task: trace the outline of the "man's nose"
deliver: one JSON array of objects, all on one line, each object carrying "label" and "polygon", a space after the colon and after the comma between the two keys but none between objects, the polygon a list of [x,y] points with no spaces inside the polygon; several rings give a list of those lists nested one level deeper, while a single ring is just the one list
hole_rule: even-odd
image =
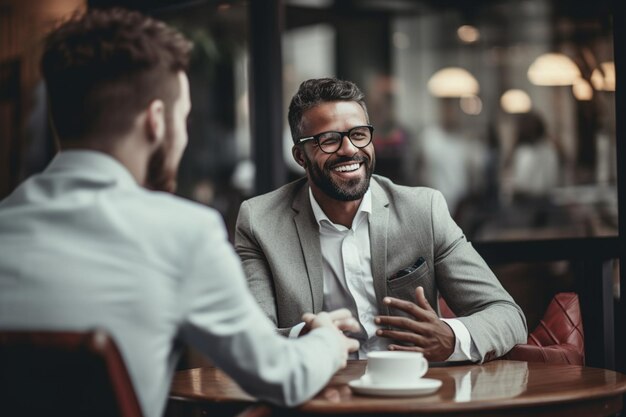
[{"label": "man's nose", "polygon": [[352,144],[352,143],[347,134],[344,134],[341,139],[341,143],[339,148],[336,153],[338,154],[347,155],[353,155],[358,152],[358,148]]}]

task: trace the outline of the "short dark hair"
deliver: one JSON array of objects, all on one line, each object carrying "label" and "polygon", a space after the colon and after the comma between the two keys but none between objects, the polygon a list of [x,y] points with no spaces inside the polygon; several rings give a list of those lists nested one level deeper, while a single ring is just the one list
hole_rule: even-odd
[{"label": "short dark hair", "polygon": [[289,106],[288,119],[292,137],[294,144],[302,135],[302,118],[304,113],[311,108],[326,102],[341,101],[352,101],[356,102],[363,108],[366,118],[367,123],[369,123],[369,117],[364,99],[364,95],[360,90],[357,85],[352,82],[333,78],[322,78],[318,79],[310,79],[301,83],[297,92],[293,97]]},{"label": "short dark hair", "polygon": [[41,64],[48,94],[52,121],[60,141],[79,141],[89,135],[104,133],[110,135],[124,133],[130,129],[134,118],[154,100],[159,99],[164,101],[167,113],[180,93],[177,73],[187,69],[191,44],[182,34],[164,23],[136,12],[117,8],[105,10],[93,10],[81,15],[75,15],[49,34],[46,39]]}]

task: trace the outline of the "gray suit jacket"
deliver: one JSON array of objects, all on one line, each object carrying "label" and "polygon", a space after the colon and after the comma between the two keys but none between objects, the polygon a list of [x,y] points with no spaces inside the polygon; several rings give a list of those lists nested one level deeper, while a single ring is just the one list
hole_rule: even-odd
[{"label": "gray suit jacket", "polygon": [[[415,287],[422,286],[429,303],[435,308],[439,292],[469,331],[483,361],[503,355],[515,345],[526,341],[527,332],[524,314],[451,218],[443,196],[437,191],[428,188],[399,186],[384,177],[374,175],[371,182],[372,212],[369,220],[373,279],[380,315],[401,315],[399,311],[391,311],[381,301],[387,295],[415,302]],[[301,315],[306,312],[319,312],[323,304],[322,260],[318,228],[310,205],[307,181],[303,178],[269,193],[245,201],[241,206],[237,222],[235,248],[241,258],[251,291],[267,315],[283,331],[301,322]],[[425,261],[414,272],[394,279],[397,272],[414,264],[421,256]]]}]

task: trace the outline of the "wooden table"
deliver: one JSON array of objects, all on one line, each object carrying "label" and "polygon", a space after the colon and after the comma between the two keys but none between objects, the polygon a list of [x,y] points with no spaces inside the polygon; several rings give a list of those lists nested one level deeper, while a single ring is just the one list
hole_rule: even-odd
[{"label": "wooden table", "polygon": [[[498,360],[481,365],[471,365],[438,367],[430,368],[425,377],[443,380],[443,386],[434,394],[416,397],[394,398],[360,396],[352,393],[346,382],[361,376],[365,369],[365,361],[350,361],[347,367],[336,374],[325,388],[316,397],[299,407],[292,409],[264,406],[267,415],[278,416],[298,415],[389,416],[459,416],[463,415],[480,416],[556,416],[579,417],[616,415],[622,408],[622,397],[626,391],[626,375],[607,370],[569,365],[534,363]],[[195,415],[215,415],[225,411],[241,410],[256,403],[255,399],[246,394],[224,373],[214,368],[199,368],[177,372],[174,378],[170,398],[170,410],[175,410],[174,415],[179,415],[191,409]]]}]

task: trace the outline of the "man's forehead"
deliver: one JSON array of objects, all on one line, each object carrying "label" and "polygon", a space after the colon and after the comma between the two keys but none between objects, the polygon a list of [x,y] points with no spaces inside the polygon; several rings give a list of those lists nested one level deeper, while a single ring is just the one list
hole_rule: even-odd
[{"label": "man's forehead", "polygon": [[350,118],[357,118],[365,121],[366,119],[365,113],[362,107],[356,101],[333,101],[329,102],[324,102],[310,108],[303,113],[302,121],[303,127],[310,126],[310,125],[328,122],[336,120],[344,120]]}]

